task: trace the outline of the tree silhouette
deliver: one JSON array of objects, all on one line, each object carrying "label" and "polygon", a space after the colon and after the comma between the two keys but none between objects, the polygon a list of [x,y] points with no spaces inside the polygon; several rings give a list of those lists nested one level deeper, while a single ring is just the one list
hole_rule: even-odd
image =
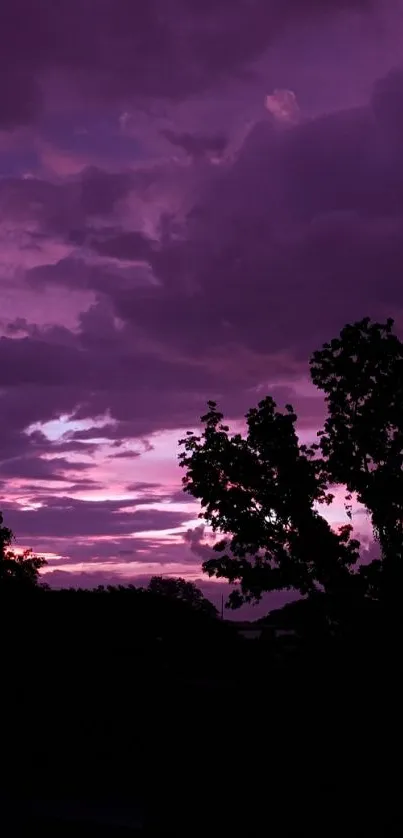
[{"label": "tree silhouette", "polygon": [[42,567],[46,565],[46,560],[42,557],[34,556],[32,550],[26,550],[21,553],[16,553],[11,547],[14,537],[11,530],[3,525],[3,516],[0,511],[0,591],[5,588],[31,588],[39,586],[39,572]]},{"label": "tree silhouette", "polygon": [[296,416],[291,405],[287,405],[284,414],[278,411],[272,398],[268,397],[247,413],[247,437],[231,434],[214,402],[208,402],[209,411],[201,420],[205,426],[201,437],[189,431],[184,439],[180,440],[183,449],[179,456],[180,465],[187,470],[183,482],[184,490],[202,501],[202,516],[214,531],[226,536],[213,547],[223,555],[203,563],[203,571],[241,585],[239,590],[231,594],[229,604],[236,607],[247,601],[259,600],[263,592],[284,589],[294,589],[303,594],[312,594],[320,590],[335,594],[342,591],[353,574],[353,568],[359,556],[359,542],[351,537],[351,525],[346,525],[336,533],[314,507],[318,503],[331,503],[333,497],[327,490],[327,482],[316,456],[319,445],[300,445],[295,429]]},{"label": "tree silhouette", "polygon": [[385,324],[371,322],[368,317],[352,325],[346,325],[337,339],[325,344],[321,350],[314,353],[310,362],[312,382],[325,392],[328,414],[323,431],[319,432],[323,468],[328,480],[346,485],[349,501],[353,492],[370,513],[375,537],[381,546],[382,562],[364,571],[373,586],[376,578],[380,584],[382,579],[392,591],[396,581],[403,550],[403,343],[392,333],[393,319],[388,319]]},{"label": "tree silhouette", "polygon": [[148,587],[148,591],[153,594],[161,595],[169,599],[183,602],[189,605],[192,609],[208,616],[217,617],[217,610],[213,604],[206,598],[194,582],[188,581],[180,577],[173,577],[153,576],[150,581]]}]

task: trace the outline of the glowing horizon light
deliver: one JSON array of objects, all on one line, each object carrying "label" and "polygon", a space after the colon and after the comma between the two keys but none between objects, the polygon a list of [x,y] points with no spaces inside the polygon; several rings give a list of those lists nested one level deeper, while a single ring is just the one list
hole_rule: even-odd
[{"label": "glowing horizon light", "polygon": [[[106,562],[98,561],[94,563],[79,562],[66,565],[62,564],[58,565],[52,565],[51,571],[63,571],[66,575],[70,575],[74,578],[77,573],[84,573],[88,578],[91,574],[98,575],[99,572],[109,574],[117,580],[120,578],[127,580],[134,580],[138,577],[157,575],[171,576],[175,577],[179,576],[193,580],[202,579],[202,572],[200,567],[190,565],[185,563],[173,562],[162,563],[160,562]],[[45,579],[48,574],[45,568],[40,575]],[[217,580],[213,578],[207,581],[220,583],[223,580]],[[106,579],[105,584],[109,584]]]}]

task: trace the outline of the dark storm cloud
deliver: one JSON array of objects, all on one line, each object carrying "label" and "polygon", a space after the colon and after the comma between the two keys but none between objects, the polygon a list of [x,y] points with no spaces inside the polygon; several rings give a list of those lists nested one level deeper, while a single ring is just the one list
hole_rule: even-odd
[{"label": "dark storm cloud", "polygon": [[146,261],[150,259],[152,252],[152,243],[149,238],[139,232],[133,232],[123,233],[100,240],[92,239],[90,242],[90,246],[101,255],[122,260],[135,261]]},{"label": "dark storm cloud", "polygon": [[[76,249],[72,255],[51,264],[43,264],[30,269],[26,274],[26,280],[33,290],[39,291],[59,286],[79,291],[92,291],[100,295],[109,293],[111,287],[128,288],[133,291],[137,287],[141,287],[147,284],[149,278],[136,267],[113,268],[98,264],[94,264],[79,256],[80,250]],[[120,259],[124,260],[123,253]]]},{"label": "dark storm cloud", "polygon": [[[4,337],[0,339],[0,387],[11,387],[31,385],[48,386],[57,386],[61,380],[68,386],[74,385],[77,380],[77,370],[81,368],[80,377],[82,386],[89,385],[93,371],[88,356],[82,354],[78,346],[68,346],[53,343],[50,336],[44,335],[43,339],[22,338],[18,340],[10,339]],[[48,352],[52,346],[52,353]]]},{"label": "dark storm cloud", "polygon": [[171,502],[176,503],[195,503],[195,499],[187,493],[185,493],[182,489],[170,495]]},{"label": "dark storm cloud", "polygon": [[81,441],[87,439],[114,439],[118,436],[115,425],[111,423],[107,423],[101,426],[94,426],[76,431],[67,433],[65,438],[75,441]]},{"label": "dark storm cloud", "polygon": [[81,440],[70,440],[68,441],[52,442],[52,448],[54,452],[66,454],[73,453],[92,454],[94,451],[94,444],[82,442]]},{"label": "dark storm cloud", "polygon": [[69,472],[77,472],[89,469],[88,463],[80,462],[72,462],[60,457],[55,457],[49,460],[41,458],[37,456],[24,456],[17,458],[9,459],[2,462],[0,466],[2,476],[8,478],[24,478],[36,480],[56,481],[72,479],[67,476]]},{"label": "dark storm cloud", "polygon": [[[113,566],[117,563],[124,564],[127,575],[137,575],[143,571],[144,565],[148,563],[158,566],[159,563],[166,564],[173,564],[181,561],[183,550],[182,544],[160,542],[157,538],[147,538],[138,534],[134,536],[112,536],[106,539],[89,536],[78,537],[73,543],[68,543],[68,558],[62,560],[68,566],[81,565],[82,562],[89,563],[91,571],[97,569],[93,566],[99,562],[106,566],[106,570],[113,572],[118,569]],[[52,536],[49,540],[40,537],[29,540],[35,550],[42,549],[42,550],[51,549],[55,546]],[[49,568],[60,566],[60,560],[56,557],[49,560]],[[67,546],[62,539],[55,545],[63,552]],[[120,573],[123,568],[119,568]]]},{"label": "dark storm cloud", "polygon": [[109,456],[110,459],[137,459],[141,454],[141,452],[135,451],[121,451],[116,454],[110,455]]},{"label": "dark storm cloud", "polygon": [[107,172],[95,167],[89,167],[83,171],[79,181],[79,194],[81,205],[86,216],[91,216],[106,215],[110,214],[118,201],[125,197],[130,187],[136,184],[136,177],[130,172]]},{"label": "dark storm cloud", "polygon": [[8,177],[0,179],[0,220],[19,222],[37,222],[38,228],[31,233],[33,246],[39,246],[44,236],[62,235],[69,241],[80,244],[87,235],[87,222],[95,217],[111,216],[116,205],[138,181],[131,172],[107,172],[92,166],[83,170],[79,175],[55,183],[40,177]]},{"label": "dark storm cloud", "polygon": [[0,36],[0,124],[6,128],[30,122],[37,116],[43,103],[47,82],[59,79],[68,83],[76,95],[115,103],[135,97],[179,98],[200,91],[233,73],[240,73],[254,60],[287,28],[301,22],[348,9],[366,12],[376,5],[368,0],[329,0],[325,3],[314,0],[231,0],[202,0],[158,0],[140,5],[129,0],[39,0],[3,0]]},{"label": "dark storm cloud", "polygon": [[[106,440],[118,448],[116,453],[120,459],[139,456],[153,447],[143,436],[162,427],[186,426],[193,416],[188,399],[194,400],[194,370],[191,366],[153,355],[139,354],[135,342],[132,347],[113,325],[112,314],[101,305],[89,310],[81,319],[81,330],[77,335],[62,327],[41,329],[24,324],[27,337],[0,338],[0,380],[2,409],[0,419],[0,457],[4,473],[9,477],[24,477],[28,479],[60,479],[60,466],[73,469],[60,455],[73,453],[96,454],[99,440]],[[39,430],[28,436],[25,431],[29,426],[72,414],[78,419],[92,420],[105,414],[109,409],[115,422],[108,422],[102,427],[93,425],[86,429],[67,432],[62,439],[51,443]],[[208,396],[212,377],[201,372],[198,382],[200,413]],[[136,451],[119,451],[120,445],[137,436]],[[43,455],[59,455],[57,459],[42,460]]]},{"label": "dark storm cloud", "polygon": [[[63,490],[69,494],[73,496],[77,493],[85,491],[104,490],[105,492],[106,488],[103,484],[96,480],[90,479],[79,479],[72,483],[66,486],[66,480]],[[29,491],[27,486],[27,491]]]},{"label": "dark storm cloud", "polygon": [[[0,135],[3,172],[21,171],[21,176],[0,178],[1,281],[4,307],[0,345],[0,470],[4,512],[22,542],[28,538],[35,548],[67,554],[66,563],[95,560],[110,563],[128,564],[127,579],[145,561],[190,567],[206,555],[202,529],[189,530],[179,546],[127,534],[190,523],[192,515],[143,508],[153,502],[193,503],[191,496],[172,490],[176,451],[168,458],[163,437],[142,472],[146,436],[156,431],[195,427],[209,397],[217,399],[228,417],[237,418],[269,391],[281,405],[291,401],[301,417],[300,428],[306,432],[322,422],[323,403],[300,385],[310,352],[351,318],[394,314],[401,309],[401,267],[403,263],[403,83],[400,69],[379,80],[369,100],[369,86],[394,53],[382,46],[381,23],[388,16],[398,24],[402,3],[301,0],[166,0],[140,4],[126,0],[4,0],[0,34],[0,130],[35,122],[35,129]],[[277,86],[290,87],[295,94],[301,123],[283,129],[263,109],[264,96]],[[27,427],[72,414],[91,427],[70,431],[54,443],[38,431],[27,436]],[[102,482],[109,496],[124,488],[139,495],[137,511],[124,512],[122,501],[95,501]],[[28,141],[36,153],[7,169],[16,136],[19,152]],[[31,502],[41,501],[43,508],[23,510],[4,498],[21,492]],[[94,492],[94,503],[56,495]],[[346,33],[346,64],[335,54]],[[337,106],[357,100],[365,105],[331,113]],[[158,472],[161,455],[161,485],[148,483]],[[260,123],[250,101],[260,102]],[[103,429],[94,420],[110,415]],[[18,295],[14,316],[9,298]],[[80,315],[76,307],[96,303]],[[102,481],[92,479],[98,465]]]},{"label": "dark storm cloud", "polygon": [[[37,336],[17,338],[0,337],[0,387],[7,388],[36,385],[57,390],[61,381],[76,394],[77,401],[86,400],[94,393],[121,391],[129,401],[131,394],[127,390],[128,386],[137,392],[132,394],[138,398],[147,390],[147,382],[152,375],[153,386],[162,394],[170,390],[175,377],[179,376],[181,387],[189,390],[193,389],[193,371],[174,359],[164,359],[152,354],[138,352],[135,345],[131,348],[120,336],[119,328],[114,328],[112,318],[105,323],[110,332],[105,327],[104,311],[99,316],[90,310],[82,316],[83,329],[76,335],[66,329],[45,329],[38,332]],[[105,435],[111,438],[119,436],[112,425],[105,428]],[[80,431],[80,438],[84,440],[88,433]],[[100,428],[94,428],[94,432],[99,436]],[[102,415],[105,411],[97,411],[95,415]]]},{"label": "dark storm cloud", "polygon": [[132,492],[141,492],[146,491],[148,492],[157,489],[161,490],[162,488],[159,483],[150,482],[146,481],[136,481],[127,486],[127,491]]},{"label": "dark storm cloud", "polygon": [[[82,488],[100,488],[100,484],[96,481],[86,477],[81,479],[77,478],[77,473],[85,471],[91,467],[91,461],[68,460],[63,454],[93,454],[97,446],[74,442],[69,443],[62,440],[52,441],[39,431],[28,434],[24,431],[29,424],[29,396],[24,403],[25,394],[23,390],[20,394],[20,404],[23,409],[20,417],[19,426],[9,426],[7,411],[3,413],[3,424],[0,428],[1,437],[0,452],[0,472],[3,482],[12,479],[67,483],[72,480]],[[12,402],[12,395],[6,395],[8,403]],[[25,488],[28,492],[33,489],[26,483]]]},{"label": "dark storm cloud", "polygon": [[85,501],[70,497],[42,497],[40,501],[44,504],[40,509],[30,510],[22,510],[7,504],[3,505],[8,524],[22,542],[32,537],[40,537],[47,538],[53,536],[57,538],[128,535],[133,532],[155,531],[182,526],[187,516],[183,513],[139,509],[127,511],[121,509],[129,505],[127,501]]},{"label": "dark storm cloud", "polygon": [[[149,433],[158,428],[182,427],[196,420],[209,396],[223,398],[234,415],[256,397],[252,387],[270,379],[270,387],[307,371],[308,353],[351,318],[386,310],[388,314],[400,304],[401,266],[403,262],[403,169],[398,150],[399,123],[398,110],[401,105],[402,73],[393,73],[376,86],[371,105],[310,120],[282,132],[267,118],[252,129],[233,163],[224,165],[194,204],[180,239],[166,237],[155,247],[137,231],[108,231],[102,246],[112,248],[114,258],[128,259],[128,245],[147,255],[160,284],[121,283],[119,269],[111,269],[102,286],[103,301],[81,316],[80,331],[32,329],[26,337],[0,339],[0,385],[10,392],[24,384],[26,418],[36,422],[61,408],[85,419],[110,411],[119,424],[104,430],[107,437],[116,440]],[[28,275],[31,283],[41,274],[69,287],[98,278],[102,270],[91,264],[85,279],[84,263],[77,259],[33,269]],[[41,197],[44,208],[55,203],[52,188]],[[118,314],[124,328],[115,325],[112,313]],[[31,387],[41,388],[31,400]],[[85,435],[79,434],[74,440],[85,442]]]},{"label": "dark storm cloud", "polygon": [[[30,457],[40,457],[44,454],[56,454],[62,450],[42,437],[28,435],[25,431],[30,425],[55,419],[64,414],[68,414],[77,397],[77,391],[60,383],[52,387],[40,386],[40,382],[28,384],[24,378],[18,387],[18,379],[9,374],[8,379],[10,386],[2,386],[0,397],[1,410],[0,415],[0,461],[3,463],[14,458]],[[29,353],[25,362],[29,365]]]},{"label": "dark storm cloud", "polygon": [[210,155],[218,157],[222,156],[228,143],[228,138],[222,135],[201,136],[188,133],[178,133],[171,130],[166,130],[162,133],[170,142],[170,143],[183,149],[189,157],[195,160]]},{"label": "dark storm cloud", "polygon": [[376,107],[367,106],[313,119],[286,131],[279,131],[268,119],[253,127],[233,165],[224,169],[188,216],[187,241],[170,241],[150,258],[153,270],[161,282],[135,295],[120,287],[110,292],[117,314],[134,328],[140,328],[188,357],[200,359],[227,346],[230,354],[238,344],[256,352],[277,352],[284,347],[285,333],[290,354],[302,359],[333,330],[341,327],[345,319],[399,305],[401,268],[403,261],[403,167],[399,150],[399,107],[403,111],[403,74],[395,73],[376,86]]},{"label": "dark storm cloud", "polygon": [[[97,480],[90,478],[78,478],[74,475],[70,474],[63,479],[64,486],[61,491],[65,494],[72,495],[76,492],[99,489],[105,488]],[[46,478],[42,484],[34,481],[33,483],[24,482],[24,492],[35,497],[35,500],[40,500],[42,496],[47,496],[49,493],[48,478]],[[69,483],[70,480],[74,480],[74,483]]]},{"label": "dark storm cloud", "polygon": [[188,529],[184,534],[183,539],[185,543],[189,545],[191,552],[196,556],[205,561],[215,555],[211,547],[203,542],[204,533],[205,529],[204,525],[200,525],[192,529]]}]

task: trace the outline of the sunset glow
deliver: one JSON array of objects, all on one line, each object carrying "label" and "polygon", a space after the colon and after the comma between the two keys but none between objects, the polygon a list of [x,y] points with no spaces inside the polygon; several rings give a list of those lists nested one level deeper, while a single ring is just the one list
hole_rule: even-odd
[{"label": "sunset glow", "polygon": [[[1,507],[18,540],[50,558],[44,575],[51,585],[88,582],[86,574],[96,572],[98,579],[135,579],[158,571],[199,577],[207,531],[193,539],[187,534],[198,527],[200,506],[182,493],[177,442],[188,428],[196,430],[209,398],[216,400],[234,429],[245,429],[244,413],[269,393],[282,409],[290,401],[297,412],[300,440],[311,443],[324,419],[324,402],[309,380],[309,355],[354,318],[394,316],[399,330],[403,321],[400,293],[402,250],[400,211],[401,75],[402,3],[326,4],[320,16],[316,4],[308,4],[302,27],[296,4],[246,3],[178,4],[187,47],[179,48],[175,20],[160,0],[147,11],[138,4],[103,2],[95,15],[91,4],[67,3],[62,26],[51,5],[20,0],[9,21],[22,20],[30,41],[0,31],[0,59],[8,93],[0,96],[0,390],[2,398]],[[325,512],[334,527],[346,521],[342,489],[337,489],[334,505]],[[371,528],[356,504],[352,522],[368,548]]]}]

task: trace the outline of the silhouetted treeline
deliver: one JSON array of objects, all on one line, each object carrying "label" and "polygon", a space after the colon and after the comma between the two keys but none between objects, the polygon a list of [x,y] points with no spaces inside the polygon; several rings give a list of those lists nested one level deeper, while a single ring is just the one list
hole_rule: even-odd
[{"label": "silhouetted treeline", "polygon": [[[397,770],[401,721],[401,562],[403,538],[403,345],[392,333],[392,321],[374,325],[366,317],[314,354],[311,363],[312,380],[324,391],[329,413],[316,445],[300,445],[295,429],[296,416],[290,404],[282,414],[269,396],[247,414],[248,437],[230,436],[214,403],[210,402],[202,437],[188,433],[180,462],[186,469],[185,490],[200,499],[206,521],[225,537],[215,545],[216,557],[204,563],[206,572],[238,585],[231,598],[233,606],[259,599],[263,593],[276,590],[296,590],[302,598],[255,622],[253,639],[246,639],[236,625],[223,620],[192,583],[155,577],[147,590],[121,586],[84,590],[51,591],[39,586],[42,560],[27,554],[19,557],[10,550],[12,534],[0,524],[0,605],[2,646],[3,720],[2,758],[7,770],[3,788],[9,800],[16,791],[25,798],[43,795],[87,798],[137,801],[144,814],[144,834],[161,835],[215,834],[230,835],[395,835],[401,833],[400,778]],[[367,510],[381,556],[366,567],[359,563],[359,545],[349,524],[334,531],[317,506],[332,503],[334,483],[346,486],[346,512],[351,521],[353,493]]]},{"label": "silhouetted treeline", "polygon": [[26,625],[32,625],[36,636],[46,638],[47,655],[101,662],[103,666],[107,660],[119,661],[125,666],[125,656],[131,656],[133,666],[139,669],[146,668],[155,675],[162,669],[191,672],[192,668],[200,670],[204,664],[211,671],[224,648],[228,649],[235,634],[231,626],[181,600],[176,600],[150,590],[132,587],[111,587],[102,589],[37,590],[26,592],[15,592],[1,598],[3,619],[7,613],[6,629],[9,653],[31,654],[26,644]]},{"label": "silhouetted treeline", "polygon": [[[259,601],[263,593],[291,589],[311,598],[324,591],[333,603],[338,602],[340,618],[345,603],[354,602],[359,609],[364,600],[387,603],[388,611],[399,610],[403,543],[403,343],[393,332],[393,319],[378,324],[367,317],[351,325],[347,324],[339,335],[313,354],[310,360],[311,381],[324,395],[326,415],[323,427],[317,431],[317,442],[307,444],[300,441],[296,427],[298,417],[290,403],[281,410],[269,394],[246,414],[246,434],[232,433],[215,401],[208,401],[208,412],[200,418],[203,426],[201,435],[189,430],[180,443],[179,465],[186,470],[182,488],[201,503],[201,515],[214,533],[220,535],[213,547],[213,556],[203,563],[204,572],[236,584],[228,598],[233,609],[247,602]],[[379,558],[364,567],[360,562],[360,543],[353,529],[353,498],[364,507],[379,549]],[[348,521],[336,529],[319,510],[333,503],[336,484],[345,489],[344,506]]]}]

